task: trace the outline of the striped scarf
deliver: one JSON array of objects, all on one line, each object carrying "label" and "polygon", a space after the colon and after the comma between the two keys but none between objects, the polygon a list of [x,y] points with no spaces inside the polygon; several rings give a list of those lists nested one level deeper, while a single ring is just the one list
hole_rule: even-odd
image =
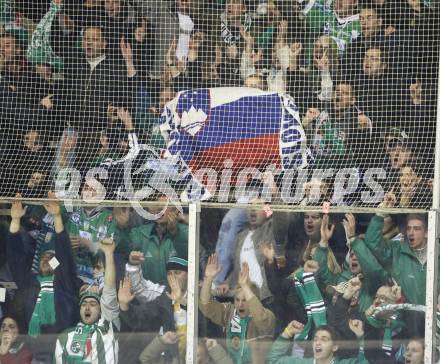
[{"label": "striped scarf", "polygon": [[[384,336],[383,341],[382,348],[387,356],[391,356],[392,346],[392,335],[393,331],[401,329],[405,324],[401,321],[398,320],[399,315],[399,311],[406,310],[411,311],[426,312],[426,306],[422,305],[413,304],[407,303],[401,304],[388,304],[382,305],[376,308],[372,316],[367,318],[370,325],[377,328],[384,328]],[[378,314],[384,311],[394,311],[394,314],[390,318],[389,322],[386,322],[377,318]]]},{"label": "striped scarf", "polygon": [[40,257],[43,252],[47,250],[54,250],[54,245],[53,238],[55,233],[53,217],[49,214],[46,214],[42,220],[42,224],[40,229],[30,231],[29,233],[36,242],[35,249],[31,270],[35,275],[39,274]]},{"label": "striped scarf", "polygon": [[295,340],[304,340],[308,339],[309,333],[313,326],[315,327],[319,327],[327,323],[326,316],[326,308],[320,291],[316,283],[315,278],[313,273],[306,273],[301,269],[294,274],[294,282],[296,290],[306,310],[307,316],[307,321],[302,332],[295,336]]},{"label": "striped scarf", "polygon": [[61,6],[52,2],[49,10],[39,23],[33,33],[31,41],[27,50],[27,57],[30,62],[35,64],[48,63],[58,69],[63,69],[63,59],[55,54],[52,48],[51,43],[50,35],[53,21],[61,9]]},{"label": "striped scarf", "polygon": [[393,332],[402,328],[405,324],[401,321],[398,320],[398,314],[393,314],[389,320],[380,320],[372,316],[368,317],[367,320],[370,325],[376,328],[383,329],[384,331],[383,339],[382,344],[382,349],[387,357],[391,357],[392,353],[392,340]]},{"label": "striped scarf", "polygon": [[28,334],[31,336],[36,337],[41,334],[41,327],[44,325],[51,325],[55,324],[56,320],[55,308],[53,283],[54,279],[54,275],[48,276],[40,276],[40,274],[37,278],[40,284],[40,289],[31,319],[29,325]]},{"label": "striped scarf", "polygon": [[57,342],[56,355],[60,356],[60,362],[64,364],[83,364],[87,363],[106,364],[117,364],[119,348],[118,337],[119,329],[111,322],[101,317],[99,321],[91,325],[87,325],[80,322],[74,327],[60,335]]}]

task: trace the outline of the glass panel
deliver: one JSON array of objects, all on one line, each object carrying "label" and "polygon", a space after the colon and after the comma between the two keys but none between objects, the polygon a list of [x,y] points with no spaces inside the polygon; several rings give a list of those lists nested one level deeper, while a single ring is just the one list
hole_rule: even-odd
[{"label": "glass panel", "polygon": [[[423,363],[424,319],[427,221],[425,215],[394,215],[318,213],[309,212],[301,213],[274,212],[260,204],[251,206],[247,209],[211,210],[203,209],[201,235],[208,239],[201,239],[201,247],[215,255],[200,255],[201,270],[205,269],[200,296],[200,310],[207,321],[207,338],[216,340],[235,363],[275,363],[282,362],[295,363],[302,358],[324,359],[325,364],[335,358],[343,359],[358,358],[359,362],[382,363],[396,362]],[[206,343],[206,335],[199,333],[199,340]]]}]

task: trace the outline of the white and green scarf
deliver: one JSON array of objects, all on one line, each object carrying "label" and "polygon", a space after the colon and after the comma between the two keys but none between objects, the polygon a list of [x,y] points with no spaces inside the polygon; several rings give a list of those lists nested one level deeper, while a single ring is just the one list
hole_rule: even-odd
[{"label": "white and green scarf", "polygon": [[92,337],[97,328],[98,324],[87,325],[80,322],[75,329],[70,349],[75,354],[82,354],[80,355],[68,355],[68,363],[83,363],[85,359],[89,357],[92,351]]},{"label": "white and green scarf", "polygon": [[29,325],[28,334],[33,337],[38,337],[41,333],[41,329],[43,325],[52,325],[56,323],[55,303],[54,298],[54,275],[47,276],[43,276],[39,275],[37,278],[40,284],[40,289],[31,319]]},{"label": "white and green scarf", "polygon": [[52,48],[50,38],[51,29],[53,21],[61,9],[61,6],[52,2],[49,11],[40,21],[32,35],[31,41],[27,50],[27,57],[29,61],[35,64],[47,63],[59,69],[63,69],[63,59],[55,54]]},{"label": "white and green scarf", "polygon": [[312,327],[319,327],[327,324],[326,315],[326,308],[320,291],[316,283],[315,278],[313,273],[307,273],[302,270],[300,270],[294,274],[294,282],[296,290],[306,310],[308,320],[304,327],[303,331],[295,336],[295,340],[306,340]]},{"label": "white and green scarf", "polygon": [[387,357],[391,357],[393,348],[392,343],[393,332],[400,330],[401,328],[405,326],[404,322],[398,320],[398,315],[394,313],[389,320],[380,320],[372,316],[368,316],[367,320],[370,325],[376,328],[383,329],[384,331],[383,339],[382,344],[382,349]]},{"label": "white and green scarf", "polygon": [[237,313],[234,309],[234,313],[228,326],[227,331],[227,346],[228,352],[232,359],[235,364],[244,364],[251,363],[252,361],[250,348],[246,341],[247,328],[252,317],[248,316],[242,319]]}]

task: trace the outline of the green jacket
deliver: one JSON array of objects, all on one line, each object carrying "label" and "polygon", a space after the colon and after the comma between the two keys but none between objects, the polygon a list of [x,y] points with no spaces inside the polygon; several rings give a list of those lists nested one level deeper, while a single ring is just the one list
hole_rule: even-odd
[{"label": "green jacket", "polygon": [[426,264],[421,264],[410,247],[407,239],[402,243],[390,240],[385,240],[382,233],[384,224],[383,217],[376,215],[371,220],[365,235],[365,243],[375,256],[380,263],[390,274],[394,278],[401,288],[404,295],[409,303],[425,305],[426,283]]},{"label": "green jacket", "polygon": [[73,250],[74,256],[78,271],[78,276],[86,282],[88,282],[93,279],[93,257],[99,249],[99,242],[102,238],[112,236],[117,246],[116,253],[128,254],[130,250],[129,233],[126,229],[120,229],[113,218],[112,211],[106,208],[97,211],[89,215],[85,213],[84,209],[80,208],[75,210],[68,216],[68,220],[66,224],[66,231],[69,235],[80,236],[92,241],[93,245],[91,250],[85,248],[81,248]]},{"label": "green jacket", "polygon": [[[270,352],[267,357],[267,364],[314,364],[315,362],[314,358],[298,358],[286,355],[288,350],[291,345],[291,340],[285,338],[280,335],[277,340],[273,343],[272,348]],[[364,355],[363,350],[359,350],[357,358],[339,359],[336,356],[334,359],[333,364],[367,364],[369,363]]]},{"label": "green jacket", "polygon": [[[370,307],[373,302],[377,289],[384,284],[385,284],[388,278],[388,274],[379,263],[375,257],[367,247],[363,240],[356,239],[351,245],[351,246],[357,257],[362,270],[364,278],[362,287],[359,293],[359,306],[361,311],[363,312]],[[353,277],[351,272],[346,269],[339,274],[335,274],[329,271],[327,264],[328,248],[322,248],[318,246],[313,257],[319,264],[319,269],[316,275],[317,282],[321,289],[325,289],[329,285],[335,285],[349,280]]]},{"label": "green jacket", "polygon": [[139,251],[143,251],[145,260],[142,265],[142,271],[145,279],[158,283],[166,285],[167,281],[166,264],[171,256],[178,256],[187,260],[188,234],[188,226],[184,224],[178,223],[176,228],[177,230],[174,236],[167,232],[161,242],[155,230],[155,223],[150,223],[132,229],[130,235],[130,239],[132,243],[132,250]]}]

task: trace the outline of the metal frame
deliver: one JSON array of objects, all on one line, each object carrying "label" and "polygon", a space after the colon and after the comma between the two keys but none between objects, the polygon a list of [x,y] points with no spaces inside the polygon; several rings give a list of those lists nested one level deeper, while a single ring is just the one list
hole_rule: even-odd
[{"label": "metal frame", "polygon": [[438,259],[439,218],[439,213],[435,210],[430,210],[428,217],[428,244],[427,257],[426,280],[426,304],[425,327],[425,363],[435,363],[436,339],[436,323],[437,301]]},{"label": "metal frame", "polygon": [[[432,208],[428,216],[428,239],[426,285],[426,304],[425,327],[425,354],[424,363],[435,363],[436,348],[438,343],[436,343],[436,321],[438,290],[437,292],[438,278],[438,264],[440,224],[440,83],[437,81],[437,104],[436,127],[435,161],[433,187],[433,195]],[[440,81],[440,65],[439,63],[438,74],[438,78]]]},{"label": "metal frame", "polygon": [[199,291],[198,287],[199,277],[199,242],[200,220],[200,202],[189,204],[189,220],[188,243],[188,268],[187,303],[187,335],[186,358],[186,363],[192,364],[197,362],[197,351],[198,329],[198,303]]}]

